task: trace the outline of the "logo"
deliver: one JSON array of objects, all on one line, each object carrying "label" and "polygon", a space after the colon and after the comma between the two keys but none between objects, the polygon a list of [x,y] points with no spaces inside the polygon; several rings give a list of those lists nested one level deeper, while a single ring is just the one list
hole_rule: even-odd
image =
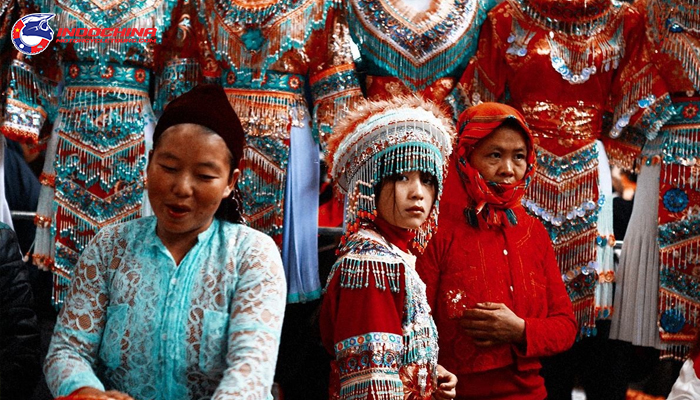
[{"label": "logo", "polygon": [[40,53],[46,49],[55,34],[47,22],[56,15],[49,13],[36,13],[26,15],[20,19],[13,25],[12,32],[12,41],[16,49],[22,53],[28,55],[35,55]]}]

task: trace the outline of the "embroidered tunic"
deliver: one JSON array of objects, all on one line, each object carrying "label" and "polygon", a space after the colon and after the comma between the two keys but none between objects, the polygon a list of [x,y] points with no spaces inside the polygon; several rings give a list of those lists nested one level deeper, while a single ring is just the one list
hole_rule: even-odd
[{"label": "embroidered tunic", "polygon": [[[539,398],[547,396],[543,380],[538,373],[541,367],[538,359],[565,351],[573,345],[577,330],[572,307],[555,260],[549,236],[539,221],[528,215],[520,205],[514,209],[518,224],[501,229],[479,229],[468,224],[462,215],[465,203],[458,202],[467,196],[459,180],[459,174],[453,170],[448,174],[439,223],[440,228],[417,261],[416,267],[426,286],[427,298],[440,334],[441,365],[458,376],[457,391],[459,398]],[[525,343],[524,347],[506,344],[483,348],[476,347],[473,340],[464,334],[456,319],[464,310],[482,302],[503,303],[525,321]]]},{"label": "embroidered tunic", "polygon": [[[192,3],[178,0],[157,0],[141,1],[123,0],[108,2],[97,1],[46,0],[40,10],[57,14],[50,22],[54,29],[55,40],[50,49],[40,55],[50,54],[52,59],[17,57],[10,66],[10,85],[15,89],[8,94],[2,131],[8,136],[31,143],[36,142],[46,118],[54,123],[41,182],[43,186],[35,221],[38,227],[34,263],[54,273],[54,303],[60,307],[70,282],[70,276],[80,254],[99,229],[106,225],[139,217],[146,209],[143,198],[147,148],[155,118],[151,107],[150,84],[154,71],[160,75],[156,83],[157,107],[191,88],[198,80],[198,38],[191,26]],[[63,42],[58,39],[83,35],[98,29],[111,29],[113,36],[102,42]],[[61,78],[62,91],[59,97],[47,82],[49,78]],[[132,36],[135,31],[143,35],[150,29],[154,29],[149,36]],[[58,69],[58,73],[52,74],[50,68]],[[58,108],[52,105],[58,97]]]},{"label": "embroidered tunic", "polygon": [[[652,138],[670,114],[665,108],[669,102],[664,86],[642,45],[643,33],[640,15],[627,4],[602,0],[579,5],[551,0],[508,0],[492,10],[482,28],[478,51],[462,77],[455,95],[463,106],[488,101],[505,100],[522,111],[535,137],[538,160],[537,175],[523,201],[529,212],[541,220],[550,234],[559,266],[573,303],[582,336],[595,335],[594,318],[608,318],[612,310],[612,248],[611,199],[605,199],[599,192],[600,177],[599,160],[604,154],[596,140],[600,139],[605,115],[612,114],[611,136],[618,137],[625,126],[633,126]],[[612,159],[631,168],[637,151],[612,141],[605,149]]]},{"label": "embroidered tunic", "polygon": [[[332,133],[332,128],[353,102],[361,97],[350,50],[346,23],[333,0],[296,0],[264,1],[236,0],[229,2],[202,0],[200,17],[209,27],[210,42],[219,64],[219,70],[208,72],[220,80],[247,133],[240,187],[244,212],[248,225],[270,235],[282,250],[289,286],[289,302],[312,300],[320,296],[321,287],[318,275],[317,244],[317,220],[319,177],[319,139]],[[307,98],[312,101],[313,115],[309,118]]]},{"label": "embroidered tunic", "polygon": [[349,26],[353,39],[358,45],[362,59],[362,67],[366,75],[366,93],[368,98],[383,99],[393,96],[411,94],[417,92],[427,99],[439,104],[443,102],[454,87],[456,79],[475,52],[479,29],[488,12],[499,0],[425,0],[416,3],[428,3],[425,11],[412,8],[421,4],[408,5],[405,0],[347,0]]},{"label": "embroidered tunic", "polygon": [[84,386],[119,390],[139,399],[167,400],[268,398],[273,380],[285,303],[286,290],[280,256],[269,237],[241,225],[214,220],[207,230],[198,235],[197,242],[178,266],[155,232],[156,217],[145,218],[103,228],[85,250],[76,269],[70,292],[60,313],[45,364],[46,381],[55,397],[64,396]]},{"label": "embroidered tunic", "polygon": [[414,269],[415,257],[400,250],[373,230],[362,229],[349,238],[331,272],[326,288],[320,316],[322,339],[327,350],[334,355],[331,371],[330,399],[349,399],[364,398],[382,400],[429,399],[436,386],[436,366],[438,353],[437,334],[425,295],[425,286]]},{"label": "embroidered tunic", "polygon": [[[632,219],[628,232],[640,237],[644,244],[631,241],[629,248],[623,248],[620,270],[628,282],[656,281],[648,276],[658,274],[658,289],[644,290],[642,286],[624,288],[616,300],[624,311],[638,309],[640,304],[649,304],[644,314],[652,313],[648,323],[641,326],[642,318],[628,319],[624,317],[614,319],[610,335],[639,345],[661,347],[668,353],[677,357],[684,357],[695,339],[700,323],[697,315],[700,310],[700,281],[698,277],[700,246],[700,141],[700,74],[700,5],[697,1],[647,0],[638,6],[645,13],[647,34],[653,48],[653,59],[668,86],[675,115],[662,127],[657,137],[646,144],[642,153],[642,175],[658,170],[659,176],[650,184],[658,185],[658,192],[649,194],[657,198],[642,198],[641,194],[635,197],[635,207],[641,204],[658,207],[657,231],[642,230],[638,220]],[[653,260],[643,259],[642,265],[637,265],[638,258],[632,253],[643,255],[647,247],[654,247],[653,239],[658,242],[658,253]],[[638,338],[648,336],[655,338],[660,335],[661,343]],[[653,240],[649,245],[645,237]]]}]

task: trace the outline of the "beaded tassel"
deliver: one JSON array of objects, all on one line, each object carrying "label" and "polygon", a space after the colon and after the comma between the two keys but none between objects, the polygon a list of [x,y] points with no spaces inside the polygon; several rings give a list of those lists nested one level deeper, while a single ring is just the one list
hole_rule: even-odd
[{"label": "beaded tassel", "polygon": [[[90,64],[72,64],[67,69],[66,87],[61,99],[57,129],[53,132],[49,156],[56,161],[42,175],[47,190],[51,189],[47,184],[55,174],[55,187],[52,194],[42,192],[42,202],[48,196],[54,201],[49,211],[46,204],[40,204],[40,217],[49,219],[40,221],[36,262],[51,269],[54,275],[54,305],[60,307],[68,289],[72,272],[83,249],[99,230],[106,225],[136,218],[141,215],[146,163],[146,146],[144,134],[145,121],[150,118],[151,110],[147,91],[149,74],[143,69],[115,65],[97,66]],[[50,236],[45,232],[50,222]]]},{"label": "beaded tassel", "polygon": [[[218,57],[237,69],[247,69],[255,67],[259,74],[255,79],[260,83],[266,71],[288,51],[302,47],[314,30],[323,28],[328,11],[333,3],[329,1],[306,0],[301,2],[281,1],[265,8],[243,7],[233,2],[222,5],[206,0],[203,10],[212,10],[210,14],[204,16],[213,27],[211,41]],[[247,26],[261,27],[248,30]],[[274,19],[280,15],[284,15],[283,19]]]},{"label": "beaded tassel", "polygon": [[[353,39],[362,46],[363,55],[393,76],[397,76],[413,90],[422,90],[440,78],[452,74],[456,69],[464,67],[467,55],[473,54],[477,45],[478,31],[483,12],[475,2],[462,0],[446,2],[441,15],[435,15],[424,23],[410,21],[410,18],[394,18],[399,10],[390,10],[383,0],[351,0],[348,21]],[[443,38],[455,38],[453,43],[446,44]],[[399,26],[407,23],[406,27]]]},{"label": "beaded tassel", "polygon": [[[76,33],[69,36],[76,36],[79,29],[103,28],[128,29],[134,29],[141,30],[151,28],[156,28],[156,36],[145,36],[146,39],[155,39],[156,44],[160,44],[166,27],[170,25],[170,20],[173,8],[177,2],[176,0],[165,0],[135,1],[131,4],[121,4],[127,2],[119,2],[119,6],[109,6],[105,9],[94,7],[89,7],[85,9],[71,1],[61,0],[54,2],[48,2],[45,9],[57,14],[56,18],[59,31],[66,29]],[[127,60],[148,64],[153,62],[153,43],[139,42],[140,36],[133,42],[128,42],[112,40],[101,42],[90,41],[80,42],[74,42],[70,44],[80,59],[92,59],[104,65],[111,60],[123,63]],[[131,36],[116,36],[115,38],[131,39]]]},{"label": "beaded tassel", "polygon": [[536,176],[523,199],[523,204],[530,213],[541,220],[547,229],[553,242],[554,252],[575,311],[582,336],[595,335],[595,292],[598,279],[598,270],[596,242],[598,235],[596,224],[600,206],[599,201],[597,171],[598,165],[598,151],[595,142],[575,152],[563,157],[556,156],[537,146],[537,165]]},{"label": "beaded tassel", "polygon": [[550,57],[553,68],[568,82],[574,84],[582,84],[598,71],[596,64],[600,63],[600,68],[605,72],[618,67],[620,61],[624,56],[623,24],[621,22],[612,35],[604,35],[600,33],[590,37],[581,43],[581,38],[577,37],[573,40],[556,34],[547,36],[550,48]]},{"label": "beaded tassel", "polygon": [[263,142],[269,144],[273,142],[278,146],[284,146],[277,154],[278,160],[272,160],[260,151],[270,147],[249,140],[248,145],[244,149],[242,164],[242,174],[239,186],[244,216],[248,225],[271,236],[278,246],[281,247],[284,220],[283,216],[285,193],[287,164],[289,151],[289,143],[269,139]]},{"label": "beaded tassel", "polygon": [[8,69],[8,77],[7,97],[2,121],[0,121],[0,129],[4,135],[13,140],[35,144],[39,141],[39,134],[44,122],[54,110],[57,102],[56,85],[40,78],[31,66],[17,60],[12,60]]},{"label": "beaded tassel", "polygon": [[670,154],[664,154],[664,162],[661,169],[661,181],[659,205],[659,223],[658,238],[660,253],[660,277],[659,324],[662,341],[672,343],[675,347],[670,352],[675,358],[684,347],[675,346],[679,343],[686,345],[693,342],[695,333],[700,325],[700,281],[697,277],[697,272],[700,267],[700,211],[698,204],[700,193],[698,181],[700,170],[697,165],[686,165],[689,159],[694,161],[695,157],[681,158],[665,158],[674,153],[672,147],[677,146],[679,153],[689,156],[685,151],[684,135],[691,138],[696,134],[693,129],[686,133],[683,129],[668,131],[665,149]]},{"label": "beaded tassel", "polygon": [[164,66],[163,71],[157,78],[155,87],[154,106],[154,111],[160,115],[169,102],[192,89],[199,80],[201,70],[197,59],[175,59],[170,61]]},{"label": "beaded tassel", "polygon": [[289,136],[292,126],[301,127],[306,116],[306,102],[302,96],[292,93],[270,93],[270,91],[234,89],[225,89],[230,102],[240,119],[247,134],[254,136],[271,136],[280,140],[289,140]]}]

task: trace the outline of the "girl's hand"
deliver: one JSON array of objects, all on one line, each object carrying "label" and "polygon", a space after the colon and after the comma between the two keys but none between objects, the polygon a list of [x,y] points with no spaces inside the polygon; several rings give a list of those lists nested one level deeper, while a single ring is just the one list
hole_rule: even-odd
[{"label": "girl's hand", "polygon": [[478,303],[475,308],[466,310],[459,321],[460,326],[463,328],[466,334],[474,339],[476,346],[481,347],[488,347],[501,344],[509,343],[520,345],[525,344],[525,321],[519,317],[505,305],[501,303],[490,303]]},{"label": "girl's hand", "polygon": [[437,390],[433,393],[432,398],[436,400],[445,400],[454,399],[456,396],[456,385],[458,380],[456,376],[452,373],[446,370],[445,368],[438,364],[437,367],[437,375],[438,383]]}]

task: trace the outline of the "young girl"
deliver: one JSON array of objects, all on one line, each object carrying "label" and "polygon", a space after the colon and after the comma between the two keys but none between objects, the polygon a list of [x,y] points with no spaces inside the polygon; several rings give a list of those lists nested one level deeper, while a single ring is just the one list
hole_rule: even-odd
[{"label": "young girl", "polygon": [[234,222],[239,220],[240,210],[233,196],[244,139],[243,130],[222,89],[213,85],[202,85],[174,100],[165,110],[155,129],[153,150],[148,167],[148,194],[155,216],[106,227],[100,231],[81,256],[69,294],[59,316],[45,365],[46,379],[54,397],[72,395],[74,399],[163,400],[265,398],[269,396],[275,367],[285,302],[286,288],[280,255],[270,237]]},{"label": "young girl", "polygon": [[437,365],[437,334],[425,296],[425,286],[414,270],[415,254],[420,253],[437,227],[438,206],[447,159],[451,150],[452,126],[436,108],[416,98],[403,98],[385,102],[367,102],[354,113],[329,145],[329,157],[333,178],[340,192],[347,196],[346,224],[339,258],[330,274],[321,311],[321,332],[324,345],[336,358],[332,364],[330,394],[332,399],[402,399],[453,398],[456,382],[454,376]]}]

